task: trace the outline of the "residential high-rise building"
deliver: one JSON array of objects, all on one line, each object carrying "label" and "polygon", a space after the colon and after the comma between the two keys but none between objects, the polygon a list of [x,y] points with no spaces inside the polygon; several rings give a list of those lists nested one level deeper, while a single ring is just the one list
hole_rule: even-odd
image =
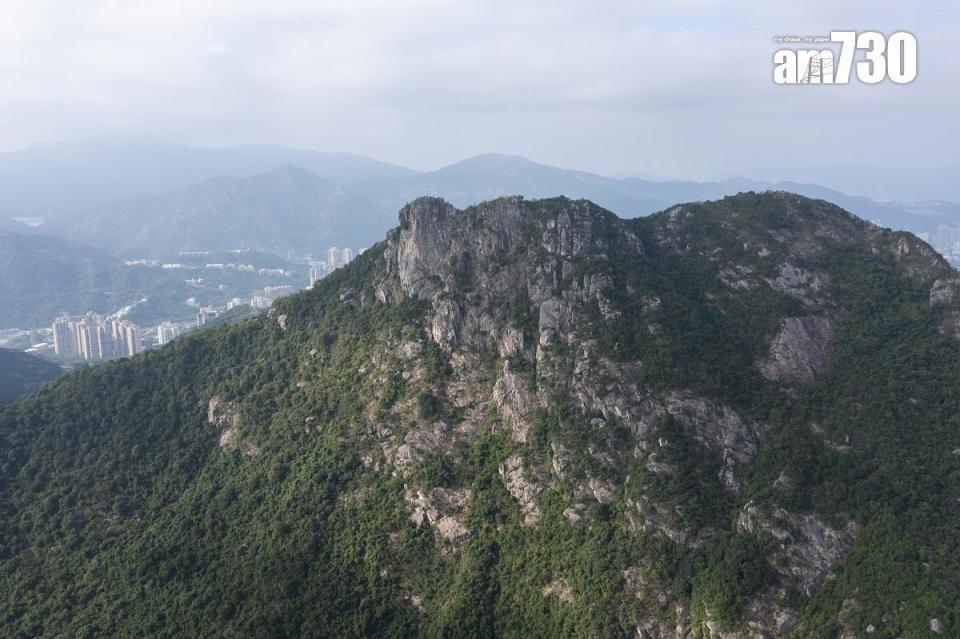
[{"label": "residential high-rise building", "polygon": [[264,296],[272,299],[276,299],[280,297],[294,293],[296,289],[291,285],[279,285],[275,286],[267,286],[263,288]]},{"label": "residential high-rise building", "polygon": [[327,265],[331,270],[338,267],[342,264],[341,259],[341,252],[339,248],[334,246],[335,247],[329,247],[327,253]]},{"label": "residential high-rise building", "polygon": [[161,323],[157,328],[157,342],[160,347],[170,342],[182,333],[182,329],[178,326],[168,321]]},{"label": "residential high-rise building", "polygon": [[57,354],[67,358],[80,360],[95,361],[134,355],[142,351],[142,339],[139,327],[128,320],[116,319],[107,319],[93,313],[88,313],[81,317],[71,317],[66,315],[56,318],[53,325],[54,349]]},{"label": "residential high-rise building", "polygon": [[350,248],[343,248],[341,252],[342,262],[343,265],[349,264],[353,259],[353,250]]},{"label": "residential high-rise building", "polygon": [[197,314],[197,326],[203,326],[211,320],[220,316],[220,310],[212,307],[202,307]]},{"label": "residential high-rise building", "polygon": [[54,320],[52,329],[55,353],[58,355],[69,358],[76,358],[79,353],[78,349],[76,328],[72,319],[69,315],[65,314]]},{"label": "residential high-rise building", "polygon": [[86,360],[93,360],[98,359],[97,354],[98,352],[96,328],[102,318],[89,312],[88,314],[75,323],[76,336],[78,347],[78,354],[81,359]]},{"label": "residential high-rise building", "polygon": [[251,306],[256,309],[261,310],[267,309],[271,307],[272,303],[271,299],[262,295],[254,295],[250,301]]},{"label": "residential high-rise building", "polygon": [[140,329],[136,324],[128,321],[120,321],[120,334],[122,337],[120,343],[122,351],[122,356],[132,356],[142,352],[142,337]]}]

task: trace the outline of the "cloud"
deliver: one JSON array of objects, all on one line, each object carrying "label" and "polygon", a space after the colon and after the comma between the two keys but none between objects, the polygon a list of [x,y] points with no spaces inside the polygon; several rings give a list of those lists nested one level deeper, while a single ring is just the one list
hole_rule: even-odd
[{"label": "cloud", "polygon": [[[348,2],[194,0],[190,2],[139,2],[96,0],[88,3],[12,0],[0,18],[0,118],[19,125],[0,130],[0,149],[39,141],[109,132],[143,133],[195,143],[275,142],[365,153],[424,168],[487,150],[514,152],[565,165],[610,172],[648,170],[691,176],[722,173],[752,164],[805,162],[815,153],[829,153],[853,161],[875,158],[883,145],[894,158],[916,153],[943,162],[951,155],[941,131],[957,124],[952,36],[941,25],[956,23],[957,12],[947,1],[921,9],[898,1],[797,4],[687,0],[670,4],[560,1],[548,3],[355,0]],[[909,87],[846,87],[825,91],[778,87],[770,81],[774,34],[820,32],[845,27],[912,29],[921,41],[921,79]]]}]

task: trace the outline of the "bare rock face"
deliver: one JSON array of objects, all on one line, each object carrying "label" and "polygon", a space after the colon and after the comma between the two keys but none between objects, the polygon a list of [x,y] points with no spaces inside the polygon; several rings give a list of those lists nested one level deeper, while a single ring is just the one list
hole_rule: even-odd
[{"label": "bare rock face", "polygon": [[939,329],[941,333],[950,336],[956,340],[960,340],[960,311],[955,311],[948,316],[941,324]]},{"label": "bare rock face", "polygon": [[766,279],[767,284],[774,290],[791,296],[797,299],[807,306],[815,306],[823,302],[824,295],[831,283],[831,279],[828,274],[818,271],[811,270],[796,266],[788,262],[781,265],[777,277]]},{"label": "bare rock face", "polygon": [[796,580],[797,584],[808,596],[812,596],[853,544],[857,529],[856,524],[851,521],[844,528],[834,529],[826,525],[813,514],[801,515],[791,513],[780,507],[763,508],[753,502],[748,502],[741,512],[737,522],[737,530],[742,533],[771,535],[781,543],[781,550],[771,558],[771,563],[777,571]]},{"label": "bare rock face", "polygon": [[930,289],[929,296],[929,302],[931,306],[951,304],[957,296],[960,286],[960,277],[949,279],[939,279],[934,282]]},{"label": "bare rock face", "polygon": [[534,410],[536,406],[536,399],[533,393],[528,389],[526,381],[513,373],[510,367],[510,360],[504,360],[502,375],[494,386],[493,395],[500,417],[508,428],[512,439],[518,442],[526,442],[531,428]]},{"label": "bare rock face", "polygon": [[240,421],[239,414],[233,405],[217,395],[208,401],[208,423],[222,429],[218,442],[220,448],[226,450],[241,450],[245,455],[254,456],[260,453],[260,448],[248,440],[240,438],[238,433]]},{"label": "bare rock face", "polygon": [[539,333],[539,346],[544,347],[551,346],[557,342],[562,334],[564,334],[569,323],[569,319],[563,301],[559,299],[549,299],[540,304],[538,329]]},{"label": "bare rock face", "polygon": [[779,601],[785,593],[771,591],[762,594],[751,602],[745,614],[746,625],[753,633],[747,636],[766,637],[780,637],[787,636],[796,626],[798,622],[797,611]]},{"label": "bare rock face", "polygon": [[[684,426],[689,435],[702,445],[721,454],[723,463],[719,478],[727,488],[735,492],[740,489],[740,482],[737,476],[738,471],[754,461],[761,441],[761,430],[758,425],[743,419],[737,412],[726,406],[688,392],[675,391],[641,400],[629,410],[630,419],[626,420],[638,440],[641,451],[651,449],[650,433],[658,420],[670,418]],[[658,460],[654,451],[648,455],[647,467],[653,472],[661,474],[671,474],[674,469]]]},{"label": "bare rock face", "polygon": [[411,430],[404,436],[403,442],[393,450],[385,449],[385,455],[392,460],[394,466],[404,475],[418,462],[430,456],[438,454],[446,450],[452,441],[451,429],[445,424],[441,423],[423,424]]},{"label": "bare rock face", "polygon": [[541,594],[548,597],[555,597],[561,601],[567,603],[574,603],[574,597],[572,588],[564,577],[558,577],[544,586],[541,590]]},{"label": "bare rock face", "polygon": [[474,533],[462,523],[462,514],[472,498],[472,491],[464,488],[442,488],[438,487],[427,490],[405,490],[404,499],[411,511],[410,519],[417,527],[425,523],[434,527],[438,537],[449,542],[458,542],[466,539]]},{"label": "bare rock face", "polygon": [[[610,221],[612,216],[598,214],[595,207],[586,201],[564,201],[550,219],[530,220],[531,213],[521,197],[505,197],[482,204],[482,216],[471,209],[462,212],[437,198],[419,198],[401,209],[399,228],[388,235],[384,254],[385,276],[377,287],[376,296],[384,303],[395,303],[412,297],[432,302],[431,337],[448,352],[460,347],[495,348],[504,354],[519,355],[532,348],[497,310],[499,300],[512,299],[521,291],[525,291],[532,309],[540,313],[539,343],[543,348],[563,339],[581,304],[596,305],[602,317],[613,319],[619,314],[604,294],[612,281],[606,274],[596,272],[574,282],[574,261],[587,255],[594,261],[606,261],[607,236],[595,227],[600,219]],[[622,236],[638,254],[643,254],[642,244],[632,232],[624,228]]]},{"label": "bare rock face", "polygon": [[524,516],[523,524],[527,526],[534,526],[540,521],[541,513],[538,503],[538,498],[544,487],[529,480],[526,475],[521,455],[514,455],[507,458],[499,467],[499,473],[508,491],[518,502]]},{"label": "bare rock face", "polygon": [[834,333],[834,322],[829,318],[820,316],[788,317],[781,322],[780,329],[771,344],[767,358],[759,363],[759,368],[764,377],[773,380],[787,382],[811,382],[826,366],[829,354],[829,349]]}]

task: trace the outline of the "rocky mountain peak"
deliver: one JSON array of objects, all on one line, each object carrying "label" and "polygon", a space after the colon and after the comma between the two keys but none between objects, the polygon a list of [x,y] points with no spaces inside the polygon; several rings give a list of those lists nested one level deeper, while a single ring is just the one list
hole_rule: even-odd
[{"label": "rocky mountain peak", "polygon": [[611,284],[609,251],[614,243],[642,257],[642,243],[625,222],[585,200],[572,201],[565,198],[531,201],[516,196],[501,198],[460,211],[440,198],[419,198],[400,211],[400,227],[389,233],[384,251],[385,273],[376,293],[382,301],[397,302],[410,298],[429,300],[435,309],[433,337],[448,350],[462,343],[478,347],[503,341],[509,321],[503,302],[521,298],[530,311],[543,317],[544,331],[553,331],[566,321],[564,305],[588,299],[603,300],[602,291]]}]

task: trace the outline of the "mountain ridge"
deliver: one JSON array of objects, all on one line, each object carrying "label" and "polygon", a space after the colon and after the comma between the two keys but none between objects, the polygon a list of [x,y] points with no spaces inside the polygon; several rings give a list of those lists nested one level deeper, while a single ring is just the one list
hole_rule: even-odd
[{"label": "mountain ridge", "polygon": [[461,210],[433,197],[408,203],[387,238],[307,292],[279,300],[268,316],[177,340],[160,351],[71,374],[0,413],[3,549],[4,631],[40,636],[71,634],[237,634],[247,636],[547,636],[742,637],[869,636],[915,636],[957,628],[956,465],[960,337],[960,277],[940,257],[910,234],[877,228],[827,203],[784,193],[748,193],[714,202],[679,205],[650,217],[626,221],[585,200],[503,198]]},{"label": "mountain ridge", "polygon": [[[279,254],[316,255],[330,245],[360,247],[369,245],[389,227],[395,211],[410,200],[423,195],[444,197],[459,206],[517,193],[532,198],[556,195],[590,199],[624,217],[638,217],[658,211],[680,201],[704,201],[748,190],[787,190],[833,202],[881,224],[897,228],[906,227],[915,232],[935,231],[939,224],[960,224],[960,208],[949,203],[879,203],[864,197],[853,197],[812,184],[784,183],[776,184],[737,179],[717,183],[653,182],[633,178],[615,179],[578,171],[558,169],[516,156],[488,154],[465,160],[435,171],[397,178],[370,178],[342,186],[288,163],[265,173],[243,177],[220,177],[155,196],[144,196],[105,204],[48,221],[41,230],[90,244],[123,257],[169,257],[183,250],[220,250],[250,245]],[[231,225],[238,214],[246,221],[240,226]],[[280,185],[285,174],[289,179],[290,188]],[[173,231],[186,229],[183,237]]]}]

